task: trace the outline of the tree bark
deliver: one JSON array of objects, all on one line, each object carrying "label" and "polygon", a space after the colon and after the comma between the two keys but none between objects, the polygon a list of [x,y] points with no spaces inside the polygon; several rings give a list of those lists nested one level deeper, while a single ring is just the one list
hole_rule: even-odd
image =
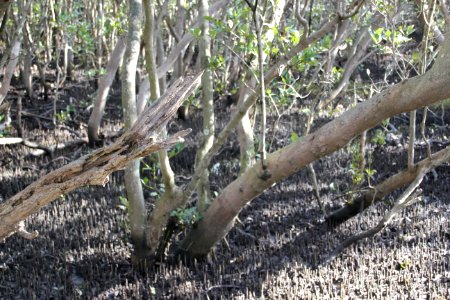
[{"label": "tree bark", "polygon": [[450,87],[448,83],[450,79],[450,45],[448,32],[446,42],[443,46],[433,67],[424,74],[404,81],[387,89],[379,94],[364,102],[357,105],[337,118],[323,126],[315,132],[308,135],[298,141],[271,154],[267,157],[268,167],[266,171],[270,174],[270,178],[262,176],[263,172],[260,164],[255,165],[227,186],[209,208],[196,228],[192,229],[180,246],[181,250],[187,252],[192,258],[206,255],[216,243],[226,235],[232,226],[235,218],[243,207],[258,195],[278,181],[296,172],[308,164],[341,148],[362,132],[373,127],[386,118],[431,104],[450,97]]},{"label": "tree bark", "polygon": [[[180,191],[175,184],[175,176],[170,164],[167,151],[164,149],[158,152],[161,172],[163,178],[165,190],[163,195],[156,201],[155,206],[148,219],[146,233],[146,255],[140,258],[146,260],[151,260],[158,256],[157,251],[160,247],[160,243],[170,212],[178,207],[176,205],[176,200]],[[156,65],[155,61],[156,51],[155,52],[154,23],[155,20],[154,15],[154,1],[144,0],[144,6],[146,21],[144,31],[145,53],[146,68],[148,75],[150,91],[150,100],[158,99],[160,94],[159,82],[156,73]],[[166,128],[162,128],[160,134],[163,138],[167,133]]]},{"label": "tree bark", "polygon": [[[255,150],[253,128],[250,118],[250,110],[246,110],[236,127],[236,131],[239,144],[240,154],[240,174],[244,173],[249,168],[254,165],[255,161]],[[252,75],[248,75],[247,78],[248,78],[247,82],[251,88],[244,84],[240,86],[239,92],[238,107],[248,100],[249,96],[255,92],[250,89],[256,88],[256,78]]]}]

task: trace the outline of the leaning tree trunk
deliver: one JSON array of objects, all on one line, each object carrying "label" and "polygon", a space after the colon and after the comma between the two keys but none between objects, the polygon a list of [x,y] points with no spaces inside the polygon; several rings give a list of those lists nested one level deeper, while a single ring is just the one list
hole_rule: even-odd
[{"label": "leaning tree trunk", "polygon": [[119,36],[115,47],[107,64],[106,69],[106,74],[99,79],[99,85],[97,94],[94,106],[88,122],[88,136],[89,142],[92,146],[98,138],[99,134],[99,129],[100,125],[107,99],[108,93],[120,64],[121,60],[122,61],[126,46],[124,37]]},{"label": "leaning tree trunk", "polygon": [[278,181],[296,172],[308,164],[343,147],[351,140],[364,131],[375,126],[383,120],[398,114],[422,107],[450,97],[450,43],[450,33],[447,33],[446,40],[433,67],[424,74],[404,81],[389,88],[368,100],[356,106],[314,132],[287,146],[269,155],[267,159],[268,167],[263,173],[261,164],[257,164],[228,185],[211,205],[197,226],[192,229],[180,246],[180,250],[185,252],[192,257],[197,257],[207,255],[212,247],[225,236],[232,227],[234,220],[242,208],[254,198]]},{"label": "leaning tree trunk", "polygon": [[[140,48],[142,5],[142,0],[129,0],[128,29],[127,43],[123,62],[122,83],[122,101],[124,121],[126,129],[130,128],[135,122],[137,118],[136,95],[135,87],[136,85],[136,70]],[[135,247],[134,256],[138,258],[145,255],[145,227],[147,214],[140,177],[140,163],[138,159],[129,163],[126,168],[124,177],[127,197],[129,205],[129,216],[131,235]]]},{"label": "leaning tree trunk", "polygon": [[[23,36],[23,28],[27,15],[28,9],[32,2],[30,1],[27,8],[23,9],[21,18],[18,21],[16,32],[15,31],[13,42],[12,40],[9,56],[9,61],[6,67],[0,89],[0,104],[2,103],[9,91],[10,87],[11,80],[17,65],[19,58]],[[0,7],[1,10],[1,4]]]},{"label": "leaning tree trunk", "polygon": [[[212,147],[205,156],[196,170],[191,180],[183,192],[183,197],[182,201],[185,205],[198,184],[201,177],[202,170],[208,168],[213,158],[217,153],[230,135],[238,125],[238,124],[245,114],[256,101],[257,94],[254,90],[253,92],[246,101],[238,106],[228,122],[219,134],[218,134]],[[281,59],[265,73],[265,84],[269,83],[278,74],[278,70],[285,65],[299,53],[304,50],[331,31],[342,19],[338,15],[326,23],[321,26],[321,28],[312,34],[306,37],[301,39],[299,43],[288,52],[286,56]],[[359,1],[355,1],[356,4]]]}]

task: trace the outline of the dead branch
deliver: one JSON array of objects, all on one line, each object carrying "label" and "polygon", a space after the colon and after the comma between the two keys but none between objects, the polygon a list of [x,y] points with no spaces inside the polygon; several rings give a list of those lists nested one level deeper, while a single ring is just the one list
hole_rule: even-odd
[{"label": "dead branch", "polygon": [[448,147],[422,161],[415,166],[415,174],[414,178],[408,187],[396,201],[393,206],[379,222],[375,227],[348,238],[336,247],[330,255],[326,258],[322,264],[327,264],[330,262],[349,246],[364,238],[370,237],[381,231],[383,229],[387,227],[397,213],[409,205],[418,195],[418,191],[416,190],[421,183],[425,174],[431,171],[436,167],[450,160],[450,147]]},{"label": "dead branch", "polygon": [[157,140],[159,131],[176,112],[178,108],[183,102],[194,90],[202,73],[178,79],[163,96],[143,113],[134,126],[124,133],[115,143],[86,155],[71,163],[44,176],[8,200],[0,204],[0,241],[17,232],[27,232],[19,223],[61,195],[69,192],[81,186],[94,185],[105,185],[108,181],[108,176],[113,172],[124,168],[128,162],[148,155],[159,150],[167,148],[183,141],[183,137],[191,131],[184,130],[162,141]]},{"label": "dead branch", "polygon": [[361,212],[373,204],[381,200],[390,193],[407,185],[414,181],[424,167],[429,166],[430,170],[434,169],[437,166],[449,161],[450,157],[450,147],[446,147],[446,148],[435,153],[431,156],[417,163],[413,169],[414,170],[403,170],[392,176],[387,179],[373,188],[368,190],[352,202],[347,203],[345,206],[333,212],[326,217],[325,221],[328,225],[331,228],[335,227]]},{"label": "dead branch", "polygon": [[47,146],[19,137],[7,137],[5,138],[0,138],[0,145],[8,145],[19,144],[34,149],[41,150],[33,154],[35,156],[46,154],[52,156],[56,150],[61,150],[65,148],[71,147],[88,143],[87,139],[82,138],[77,140],[71,141],[64,143],[59,143],[55,145]]},{"label": "dead branch", "polygon": [[357,234],[350,237],[345,240],[335,248],[329,256],[324,260],[323,264],[327,264],[335,258],[344,250],[351,245],[362,239],[370,237],[381,231],[389,225],[395,215],[404,208],[410,204],[412,200],[416,198],[418,193],[415,189],[420,185],[427,170],[421,170],[416,178],[396,201],[393,207],[389,211],[379,222],[376,226],[370,229]]}]

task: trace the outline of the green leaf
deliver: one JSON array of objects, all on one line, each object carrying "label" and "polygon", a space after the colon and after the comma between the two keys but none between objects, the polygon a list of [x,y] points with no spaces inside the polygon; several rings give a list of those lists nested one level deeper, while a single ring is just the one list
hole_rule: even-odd
[{"label": "green leaf", "polygon": [[290,41],[293,45],[297,45],[299,43],[301,35],[299,31],[294,29],[293,28],[290,32],[289,38],[290,36]]},{"label": "green leaf", "polygon": [[365,170],[366,174],[370,177],[371,177],[377,173],[377,171],[373,169],[368,168],[366,169]]},{"label": "green leaf", "polygon": [[379,44],[381,42],[383,34],[384,29],[385,28],[381,27],[379,28],[378,28],[374,31],[371,32],[371,36],[374,43]]},{"label": "green leaf", "polygon": [[388,29],[385,31],[385,35],[389,40],[392,34],[392,31]]},{"label": "green leaf", "polygon": [[290,136],[290,140],[292,143],[298,141],[299,137],[297,133],[296,132],[292,132]]},{"label": "green leaf", "polygon": [[126,209],[130,208],[129,207],[129,202],[127,198],[123,196],[119,196],[119,200]]},{"label": "green leaf", "polygon": [[411,57],[414,63],[415,61],[417,64],[420,60],[420,56],[418,51],[416,51],[412,53]]},{"label": "green leaf", "polygon": [[197,27],[193,28],[190,29],[190,30],[193,35],[197,38],[200,38],[201,36],[201,29]]},{"label": "green leaf", "polygon": [[308,115],[312,112],[311,111],[309,108],[306,107],[299,110],[299,112],[303,114]]}]

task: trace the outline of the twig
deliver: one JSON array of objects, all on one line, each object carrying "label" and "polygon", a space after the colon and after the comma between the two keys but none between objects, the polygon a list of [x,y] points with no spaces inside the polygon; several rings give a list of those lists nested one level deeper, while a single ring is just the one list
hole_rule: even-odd
[{"label": "twig", "polygon": [[17,99],[17,125],[16,123],[18,135],[19,137],[23,137],[22,117],[22,95],[19,95]]},{"label": "twig", "polygon": [[26,230],[25,225],[23,221],[21,221],[18,226],[17,233],[20,236],[26,239],[30,240],[35,239],[38,235],[39,237],[39,232],[35,230],[36,231],[31,232],[31,233]]},{"label": "twig", "polygon": [[313,186],[314,195],[318,203],[318,205],[322,213],[325,215],[326,213],[323,205],[321,199],[318,185],[316,173],[312,163],[308,165],[308,169],[310,173]]},{"label": "twig", "polygon": [[225,288],[235,288],[239,289],[240,287],[236,285],[226,284],[228,285],[217,285],[209,287],[206,291],[206,294],[210,292],[210,291],[214,289]]},{"label": "twig", "polygon": [[36,118],[45,120],[49,121],[53,121],[51,120],[53,119],[39,115],[32,113],[24,111],[22,111],[22,115]]},{"label": "twig", "polygon": [[427,147],[427,153],[428,157],[431,157],[432,154],[431,149],[430,141],[427,139],[425,131],[426,127],[427,112],[429,111],[428,106],[426,106],[425,108],[424,106],[423,116],[421,124],[421,135]]},{"label": "twig", "polygon": [[409,126],[409,134],[408,155],[408,161],[407,166],[408,164],[408,170],[412,170],[414,166],[414,146],[415,142],[416,118],[416,110],[414,110],[410,112]]}]

